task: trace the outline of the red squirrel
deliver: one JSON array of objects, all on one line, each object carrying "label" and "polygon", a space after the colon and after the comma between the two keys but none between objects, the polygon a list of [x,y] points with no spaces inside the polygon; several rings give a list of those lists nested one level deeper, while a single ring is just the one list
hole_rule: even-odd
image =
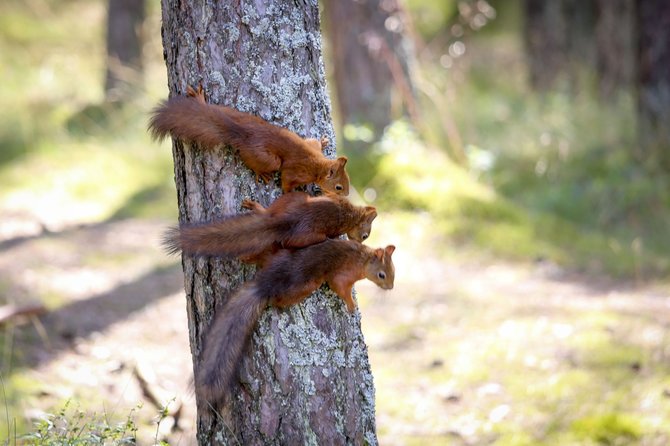
[{"label": "red squirrel", "polygon": [[207,103],[201,85],[197,91],[189,86],[187,90],[187,96],[175,97],[162,103],[154,109],[149,125],[152,136],[156,139],[162,139],[170,134],[174,137],[200,144],[205,147],[211,148],[223,143],[228,144],[238,151],[243,162],[255,173],[257,178],[265,182],[270,181],[275,171],[281,171],[282,190],[287,193],[298,186],[315,183],[325,190],[347,196],[349,192],[349,178],[345,168],[347,158],[343,156],[333,160],[324,157],[322,150],[329,140],[304,139],[295,133],[272,124],[256,116],[227,107]]},{"label": "red squirrel", "polygon": [[329,193],[317,197],[313,197],[303,192],[291,192],[281,196],[267,208],[263,208],[259,203],[246,199],[241,205],[253,212],[229,217],[217,222],[191,225],[185,225],[169,229],[164,236],[163,245],[169,253],[175,254],[181,251],[187,254],[226,257],[241,257],[246,261],[254,261],[262,258],[263,254],[273,249],[282,248],[299,248],[308,246],[346,233],[350,239],[362,242],[370,235],[372,222],[378,214],[373,206],[355,206],[344,197]]},{"label": "red squirrel", "polygon": [[349,312],[353,312],[356,305],[352,297],[352,286],[356,281],[367,278],[383,289],[393,289],[395,271],[391,256],[395,249],[393,245],[375,249],[355,241],[338,239],[327,239],[321,243],[294,250],[283,249],[269,257],[263,268],[258,271],[254,280],[246,284],[219,309],[205,337],[205,345],[199,369],[195,381],[195,387],[199,397],[199,404],[223,407],[231,393],[240,361],[250,337],[263,310],[269,306],[283,308],[300,303],[325,282],[343,299]]}]

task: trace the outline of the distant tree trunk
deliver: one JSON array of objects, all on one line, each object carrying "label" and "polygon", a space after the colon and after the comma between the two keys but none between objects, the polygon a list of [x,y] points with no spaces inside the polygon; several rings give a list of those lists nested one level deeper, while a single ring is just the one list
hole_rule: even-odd
[{"label": "distant tree trunk", "polygon": [[[348,315],[341,300],[323,287],[302,304],[284,311],[269,309],[262,315],[241,368],[240,389],[230,408],[232,420],[198,416],[198,444],[376,444],[373,382],[360,325],[360,314]],[[305,137],[334,137],[321,53],[318,6],[316,2],[292,2],[265,0],[229,2],[162,0],[163,43],[171,95],[184,95],[187,86],[202,83],[209,101],[234,107],[288,128]],[[253,198],[266,205],[280,193],[277,185],[263,186],[254,182],[254,175],[228,147],[209,151],[174,140],[173,150],[180,222],[204,221],[239,212],[242,199]],[[209,324],[214,314],[239,286],[253,275],[253,269],[234,261],[183,257],[191,350],[196,371]],[[335,156],[331,148],[326,155]]]},{"label": "distant tree trunk", "polygon": [[615,92],[623,88],[632,86],[634,61],[634,36],[633,32],[634,10],[634,0],[596,0],[597,13],[596,30],[597,62],[597,70],[599,91],[600,97],[606,100],[612,97]]},{"label": "distant tree trunk", "polygon": [[[324,2],[330,40],[339,112],[343,126],[364,127],[371,131],[370,139],[378,139],[393,117],[393,104],[397,110],[406,111],[411,119],[416,114],[413,88],[409,67],[411,47],[404,35],[407,25],[403,12],[397,0],[328,0]],[[364,141],[353,138],[346,141],[346,146],[356,151],[363,151],[367,146]],[[345,137],[351,136],[349,132],[344,132]],[[403,114],[396,111],[395,116]]]},{"label": "distant tree trunk", "polygon": [[593,31],[595,20],[595,9],[594,0],[524,0],[524,36],[529,72],[529,78],[532,88],[539,91],[545,91],[564,86],[574,90],[581,84],[584,73],[595,67],[595,45],[593,37]]},{"label": "distant tree trunk", "polygon": [[526,0],[524,6],[524,38],[528,63],[530,85],[534,90],[545,91],[554,88],[565,71],[565,67],[567,63],[567,38],[565,17],[562,12],[562,1],[556,0]]},{"label": "distant tree trunk", "polygon": [[637,56],[637,98],[640,156],[644,162],[651,166],[659,166],[666,172],[670,171],[670,3],[666,0],[636,0]]},{"label": "distant tree trunk", "polygon": [[108,102],[122,101],[129,98],[134,89],[140,84],[143,66],[142,61],[142,27],[145,17],[145,0],[109,0],[107,20],[107,55],[105,89],[105,95]]}]

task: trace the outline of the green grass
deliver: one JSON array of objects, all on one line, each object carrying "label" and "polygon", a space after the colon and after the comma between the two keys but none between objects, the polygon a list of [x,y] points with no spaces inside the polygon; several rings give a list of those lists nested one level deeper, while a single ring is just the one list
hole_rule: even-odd
[{"label": "green grass", "polygon": [[[416,135],[405,124],[397,123],[389,131],[377,148],[377,174],[360,188],[373,189],[378,197],[376,203],[387,209],[399,208],[420,212],[428,212],[436,218],[435,230],[456,244],[473,246],[490,255],[521,261],[549,260],[572,270],[602,272],[619,277],[658,276],[670,270],[670,260],[665,243],[655,243],[660,234],[653,233],[654,224],[660,224],[659,218],[666,218],[663,214],[650,216],[650,225],[637,233],[634,228],[619,224],[597,226],[600,212],[616,212],[627,204],[602,197],[602,205],[581,203],[581,209],[570,208],[575,215],[561,211],[541,201],[540,196],[558,193],[557,202],[562,206],[569,207],[573,196],[560,196],[560,191],[547,187],[542,189],[528,181],[529,195],[533,190],[535,203],[516,195],[495,189],[492,180],[487,182],[453,162],[443,153],[420,142]],[[637,209],[642,217],[646,206],[640,205]],[[608,184],[618,184],[618,180],[609,180]]]}]

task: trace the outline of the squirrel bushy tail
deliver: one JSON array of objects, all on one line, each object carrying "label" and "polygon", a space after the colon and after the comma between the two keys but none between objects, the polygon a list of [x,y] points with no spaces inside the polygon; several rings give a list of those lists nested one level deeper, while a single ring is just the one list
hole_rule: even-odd
[{"label": "squirrel bushy tail", "polygon": [[197,142],[206,147],[214,147],[225,142],[233,146],[237,146],[251,136],[249,130],[235,121],[223,111],[212,105],[191,97],[179,96],[163,102],[153,110],[149,123],[149,129],[153,138],[159,140],[170,135],[174,137],[188,141]]},{"label": "squirrel bushy tail", "polygon": [[177,254],[181,251],[187,254],[206,256],[231,257],[252,255],[263,251],[272,245],[277,238],[277,233],[282,228],[275,228],[276,225],[264,218],[253,214],[242,214],[212,223],[189,225],[170,228],[164,235],[162,243],[165,250],[171,254]]},{"label": "squirrel bushy tail", "polygon": [[205,347],[197,376],[195,382],[196,390],[201,404],[218,404],[223,402],[232,394],[234,378],[239,368],[239,363],[247,345],[249,339],[263,310],[267,305],[267,299],[262,298],[255,284],[251,283],[242,287],[222,308],[218,310],[205,339]]}]

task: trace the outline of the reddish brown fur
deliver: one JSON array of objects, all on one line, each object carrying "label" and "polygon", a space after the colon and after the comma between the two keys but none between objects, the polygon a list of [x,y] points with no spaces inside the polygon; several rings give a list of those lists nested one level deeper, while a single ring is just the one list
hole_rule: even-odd
[{"label": "reddish brown fur", "polygon": [[356,281],[367,278],[385,290],[393,288],[395,270],[391,257],[395,248],[392,244],[384,248],[373,249],[354,241],[329,239],[321,243],[297,250],[281,250],[269,258],[266,264],[257,274],[253,282],[247,284],[218,311],[206,337],[205,347],[196,381],[196,389],[199,401],[219,408],[225,402],[234,386],[234,381],[244,349],[262,311],[268,305],[282,308],[299,303],[326,282],[345,302],[349,312],[354,312],[355,304],[351,294],[351,288]]},{"label": "reddish brown fur", "polygon": [[370,206],[354,206],[346,198],[333,194],[328,194],[318,197],[312,197],[302,192],[291,192],[281,196],[266,209],[256,202],[246,200],[242,205],[253,212],[227,218],[218,222],[173,228],[165,234],[164,245],[169,252],[174,253],[181,251],[188,254],[226,257],[235,256],[242,257],[246,260],[261,263],[264,254],[280,247],[289,248],[299,248],[311,245],[346,233],[352,240],[363,241],[369,236],[372,222],[377,214],[375,208]]},{"label": "reddish brown fur", "polygon": [[275,171],[282,171],[282,191],[287,192],[301,185],[316,183],[323,189],[342,195],[349,195],[349,178],[345,168],[347,158],[343,157],[333,160],[326,158],[321,151],[327,140],[304,139],[289,130],[271,124],[256,116],[223,106],[206,103],[201,87],[197,92],[189,87],[187,97],[176,97],[162,103],[154,110],[149,124],[149,128],[154,138],[160,139],[170,135],[174,137],[193,142],[209,148],[225,143],[237,150],[245,164],[263,181],[269,181]]}]

